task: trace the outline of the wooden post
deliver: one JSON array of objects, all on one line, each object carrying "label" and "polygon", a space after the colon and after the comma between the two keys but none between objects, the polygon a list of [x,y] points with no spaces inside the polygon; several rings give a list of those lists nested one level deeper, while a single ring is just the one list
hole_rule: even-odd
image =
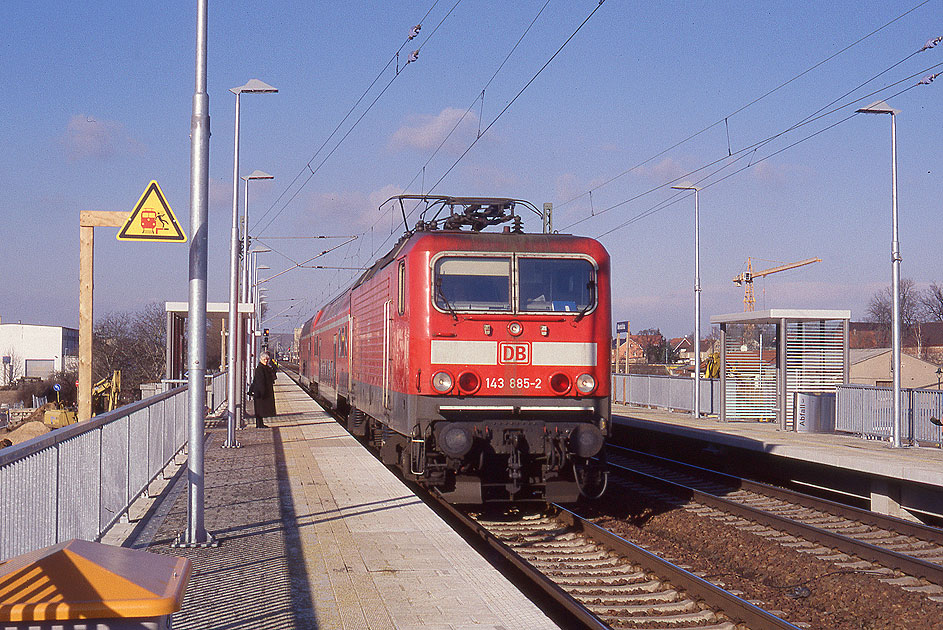
[{"label": "wooden post", "polygon": [[89,420],[92,415],[91,391],[92,387],[92,344],[93,310],[94,227],[122,227],[128,219],[130,212],[96,211],[80,211],[80,266],[79,361],[79,381],[77,395],[79,421]]}]

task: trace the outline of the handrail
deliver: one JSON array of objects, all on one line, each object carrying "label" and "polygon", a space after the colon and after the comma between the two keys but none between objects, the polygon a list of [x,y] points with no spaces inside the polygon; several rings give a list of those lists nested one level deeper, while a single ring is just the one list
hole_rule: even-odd
[{"label": "handrail", "polygon": [[186,390],[188,386],[180,386],[171,390],[119,407],[114,410],[100,414],[86,421],[65,426],[35,437],[15,445],[0,450],[0,467],[26,457],[46,448],[63,442],[88,431],[94,430],[173,396],[182,391]]},{"label": "handrail", "polygon": [[[130,506],[187,444],[188,387],[184,385],[129,404],[86,421],[60,428],[17,445],[0,449],[0,513],[5,517],[0,531],[0,560],[73,538],[97,540],[115,523],[126,515]],[[219,372],[208,383],[214,393],[213,404],[219,404],[226,372]]]}]

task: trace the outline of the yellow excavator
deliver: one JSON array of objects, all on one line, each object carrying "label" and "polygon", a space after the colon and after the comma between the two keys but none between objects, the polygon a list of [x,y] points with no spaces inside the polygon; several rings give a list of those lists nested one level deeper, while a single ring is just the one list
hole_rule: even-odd
[{"label": "yellow excavator", "polygon": [[121,370],[114,370],[111,376],[103,378],[94,384],[92,388],[92,403],[93,415],[113,410],[118,407],[118,401],[121,390]]},{"label": "yellow excavator", "polygon": [[[121,370],[114,370],[110,376],[101,379],[92,386],[92,406],[94,415],[114,410],[118,405],[118,400],[121,389]],[[43,423],[52,428],[59,428],[77,422],[77,416],[75,410],[64,409],[57,403],[54,408],[45,410],[43,417]]]}]

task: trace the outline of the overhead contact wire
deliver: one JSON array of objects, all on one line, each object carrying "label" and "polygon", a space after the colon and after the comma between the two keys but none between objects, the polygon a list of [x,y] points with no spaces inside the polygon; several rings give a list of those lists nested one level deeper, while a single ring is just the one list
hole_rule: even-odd
[{"label": "overhead contact wire", "polygon": [[[702,190],[720,183],[729,178],[746,170],[831,129],[857,116],[859,112],[855,112],[786,146],[781,148],[722,177],[712,182],[707,183],[701,186]],[[664,209],[675,203],[683,193],[679,193],[672,198],[658,204],[623,223],[600,234],[597,238],[601,238]],[[885,98],[892,99],[922,84],[918,83],[909,86]],[[943,66],[941,63],[930,67],[928,71]],[[928,70],[907,77],[912,78]],[[698,182],[699,183],[710,177],[713,173]],[[892,85],[898,84],[908,79],[904,79]],[[862,100],[866,96],[855,100]]]},{"label": "overhead contact wire", "polygon": [[[604,187],[674,149],[690,141],[722,123],[726,123],[729,118],[741,112],[786,86],[876,34],[928,3],[931,0],[925,0],[864,36],[795,76],[777,86],[715,122],[690,135],[667,148],[627,169],[589,190],[595,191]],[[589,191],[587,191],[557,205],[557,210],[587,195]]]},{"label": "overhead contact wire", "polygon": [[[266,230],[271,224],[297,196],[326,161],[347,137],[399,75],[398,71],[389,83],[334,147],[325,159],[320,162],[315,170],[311,168],[311,164],[335,135],[396,59],[412,38],[408,38],[393,55],[335,128],[295,177],[265,213],[255,222],[255,226],[259,225],[278,204],[283,197],[307,170],[309,174],[296,191],[275,215],[259,232]],[[445,19],[443,18],[421,44],[420,49],[426,44]],[[426,18],[440,1],[435,0],[420,22]],[[462,0],[458,0],[446,16],[447,17]]]},{"label": "overhead contact wire", "polygon": [[[479,94],[428,158],[419,171],[405,187],[406,191],[419,178],[425,176],[425,170],[438,153],[479,101],[481,102],[482,113],[479,119],[478,132],[477,136],[480,138],[482,134],[481,127],[481,117],[483,113],[485,92],[501,71],[520,44],[532,28],[551,0],[546,0],[530,23],[525,29],[517,41],[512,47],[484,86]],[[422,203],[417,201],[407,214],[407,218],[412,215],[415,210]],[[381,219],[378,218],[372,225],[377,225]],[[380,246],[381,247],[390,239],[386,239]],[[424,194],[424,182],[421,187]],[[374,249],[373,254],[378,250]]]},{"label": "overhead contact wire", "polygon": [[[845,103],[823,113],[821,108],[817,113],[807,117],[801,121],[792,125],[786,129],[738,150],[731,155],[726,155],[685,173],[665,183],[654,186],[630,198],[568,224],[560,229],[567,230],[575,226],[661,189],[665,186],[686,179],[703,170],[721,162],[727,161],[733,156],[740,156],[722,168],[726,168],[766,145],[790,132],[812,123],[860,101],[940,67],[943,63],[939,63],[859,97]],[[887,98],[893,98],[919,85],[920,83],[909,86]],[[751,163],[747,166],[755,165],[772,156],[768,156]],[[723,169],[719,169],[695,183],[700,182]],[[851,91],[853,92],[874,79],[873,78]],[[875,74],[875,78],[886,72]]]}]

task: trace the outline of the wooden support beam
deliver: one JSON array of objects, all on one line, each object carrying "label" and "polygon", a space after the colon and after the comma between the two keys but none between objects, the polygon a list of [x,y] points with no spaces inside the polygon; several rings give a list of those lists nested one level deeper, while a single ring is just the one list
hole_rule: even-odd
[{"label": "wooden support beam", "polygon": [[130,212],[122,211],[80,211],[80,227],[122,227],[128,220]]},{"label": "wooden support beam", "polygon": [[94,252],[94,227],[122,227],[130,215],[130,212],[96,211],[80,211],[80,272],[79,337],[79,366],[77,398],[79,421],[89,420],[92,416],[92,402],[91,398],[92,380],[92,338],[93,316]]}]

